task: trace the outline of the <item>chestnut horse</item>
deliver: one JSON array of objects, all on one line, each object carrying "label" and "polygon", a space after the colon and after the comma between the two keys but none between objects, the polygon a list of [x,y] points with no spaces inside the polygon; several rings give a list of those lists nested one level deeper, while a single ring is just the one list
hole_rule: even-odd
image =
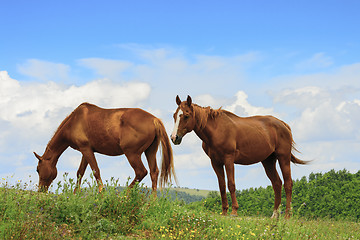
[{"label": "chestnut horse", "polygon": [[100,171],[94,153],[95,152],[107,155],[114,156],[125,154],[130,164],[135,172],[135,177],[130,186],[130,187],[139,182],[147,175],[147,171],[141,160],[141,155],[144,151],[149,165],[153,193],[156,192],[159,172],[156,161],[156,155],[160,141],[162,146],[162,162],[160,178],[160,187],[170,181],[173,176],[176,180],[173,164],[173,154],[169,139],[163,124],[160,119],[141,109],[133,108],[104,109],[88,103],[82,103],[67,117],[63,121],[60,125],[52,138],[49,142],[43,155],[40,156],[34,152],[38,160],[37,171],[39,175],[39,191],[47,191],[50,185],[57,175],[56,165],[60,156],[69,146],[74,149],[82,152],[82,159],[77,174],[77,185],[73,193],[75,193],[80,184],[86,168],[89,163],[98,184],[99,192],[101,192],[103,185],[100,175]]},{"label": "chestnut horse", "polygon": [[284,180],[284,186],[286,194],[286,207],[285,216],[287,219],[290,215],[292,191],[292,183],[290,166],[290,162],[301,164],[308,163],[297,158],[292,154],[292,150],[296,150],[294,144],[290,128],[286,123],[272,116],[267,116],[239,117],[232,113],[221,109],[215,110],[209,107],[204,108],[192,103],[190,95],[183,103],[177,95],[176,100],[178,107],[174,115],[175,126],[171,136],[172,141],[176,145],[180,144],[183,137],[189,132],[194,131],[199,138],[203,141],[202,147],[206,154],[210,157],[212,166],[217,176],[222,200],[222,214],[226,215],[229,207],[226,195],[226,190],[224,165],[228,181],[228,188],[230,192],[232,201],[232,210],[231,215],[237,215],[237,211],[239,207],[235,194],[234,168],[234,164],[248,165],[260,162],[262,163],[268,177],[271,181],[275,196],[275,200],[274,209],[272,217],[278,217],[278,210],[281,200],[281,194],[282,182],[276,170],[276,161],[278,160]]}]

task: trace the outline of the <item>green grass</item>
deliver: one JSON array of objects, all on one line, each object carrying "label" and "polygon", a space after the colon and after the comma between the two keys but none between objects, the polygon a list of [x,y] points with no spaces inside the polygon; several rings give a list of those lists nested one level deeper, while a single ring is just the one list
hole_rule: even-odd
[{"label": "green grass", "polygon": [[84,181],[82,191],[74,196],[72,192],[75,184],[72,179],[67,180],[65,175],[65,180],[59,183],[53,193],[42,193],[26,190],[26,184],[19,184],[10,187],[5,181],[0,188],[0,239],[360,239],[360,223],[345,221],[335,221],[328,219],[307,220],[296,216],[289,220],[280,219],[274,220],[267,217],[256,217],[240,216],[236,217],[222,216],[216,213],[206,210],[206,200],[192,204],[185,204],[181,201],[173,201],[168,195],[168,191],[164,191],[162,196],[156,198],[146,189],[139,185],[123,191],[118,191],[117,182],[113,180],[107,183],[103,192],[98,194],[96,185],[92,182]]}]

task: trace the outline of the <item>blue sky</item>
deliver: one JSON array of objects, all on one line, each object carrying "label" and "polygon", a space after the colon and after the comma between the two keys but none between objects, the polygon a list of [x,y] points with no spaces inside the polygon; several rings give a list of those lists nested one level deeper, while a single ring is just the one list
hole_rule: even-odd
[{"label": "blue sky", "polygon": [[[37,182],[36,163],[32,150],[42,154],[48,141],[62,120],[81,102],[88,101],[103,107],[140,107],[151,112],[163,120],[170,135],[173,125],[172,114],[176,108],[175,97],[178,93],[183,100],[189,93],[197,104],[217,108],[221,106],[242,116],[261,114],[272,114],[288,122],[292,127],[295,140],[300,151],[299,158],[315,160],[310,166],[293,166],[293,179],[300,178],[311,173],[345,168],[352,172],[360,170],[359,154],[360,150],[360,32],[357,28],[360,22],[358,1],[303,1],[299,2],[279,1],[227,1],[220,4],[216,1],[136,1],[85,1],[1,1],[0,28],[0,137],[0,175],[5,178],[11,175],[13,179],[32,179]],[[174,146],[175,164],[180,186],[185,187],[217,190],[217,181],[209,161],[201,149],[201,143],[194,134],[187,135],[180,146]],[[122,184],[134,173],[124,157],[106,157],[98,155],[98,160],[104,180],[112,176],[120,178]],[[270,185],[261,164],[250,166],[236,166],[237,189]],[[58,169],[60,173],[68,172],[74,178],[81,156],[75,151],[69,148],[59,160]],[[144,183],[149,184],[150,180],[147,176]]]}]

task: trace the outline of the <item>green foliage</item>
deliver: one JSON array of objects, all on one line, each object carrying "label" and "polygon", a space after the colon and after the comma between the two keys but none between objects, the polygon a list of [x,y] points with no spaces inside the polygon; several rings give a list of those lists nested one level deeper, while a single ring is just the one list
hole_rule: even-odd
[{"label": "green foliage", "polygon": [[[320,218],[347,219],[353,221],[360,221],[360,170],[357,174],[352,174],[345,170],[338,171],[332,170],[326,173],[311,173],[308,178],[304,177],[299,180],[295,180],[293,184],[293,195],[292,199],[293,215],[301,217],[314,218]],[[265,188],[252,188],[236,192],[239,208],[239,212],[244,215],[255,216],[259,215],[264,216],[271,216],[273,210],[274,198],[273,188],[269,186]],[[215,212],[221,211],[221,203],[220,196],[213,194],[203,201],[204,208]],[[282,202],[281,209],[285,209],[285,191],[282,191]],[[231,204],[229,193],[228,195],[229,204]]]}]

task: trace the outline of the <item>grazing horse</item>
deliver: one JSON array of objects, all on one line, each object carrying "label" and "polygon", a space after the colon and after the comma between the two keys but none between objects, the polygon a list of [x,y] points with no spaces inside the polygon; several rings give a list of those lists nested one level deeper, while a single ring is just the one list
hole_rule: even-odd
[{"label": "grazing horse", "polygon": [[260,162],[262,163],[268,177],[271,181],[275,196],[275,200],[274,209],[272,217],[278,217],[278,210],[281,200],[281,194],[282,182],[276,170],[276,162],[278,159],[284,180],[284,186],[286,194],[286,207],[285,218],[290,217],[292,190],[292,183],[290,166],[290,162],[301,164],[308,163],[297,158],[292,154],[292,150],[296,150],[294,144],[290,128],[286,123],[272,116],[257,116],[242,118],[230,112],[220,109],[215,110],[209,107],[204,108],[192,103],[192,99],[189,95],[183,103],[177,95],[176,100],[178,107],[174,115],[175,126],[171,135],[171,139],[175,145],[180,144],[183,137],[189,132],[194,131],[199,138],[203,141],[202,147],[206,154],[210,157],[212,166],[217,176],[222,200],[222,214],[226,215],[229,207],[226,195],[226,190],[224,165],[228,181],[228,188],[230,192],[232,201],[232,210],[231,215],[237,215],[238,205],[235,193],[234,168],[234,164],[248,165]]},{"label": "grazing horse", "polygon": [[104,109],[88,103],[82,103],[67,117],[63,121],[60,125],[52,138],[49,142],[43,155],[41,156],[33,152],[38,160],[37,171],[39,175],[39,191],[47,191],[50,185],[57,175],[56,165],[60,156],[69,146],[74,149],[82,152],[82,159],[77,174],[77,185],[73,193],[75,193],[80,184],[88,163],[89,164],[98,183],[99,192],[102,192],[103,184],[100,175],[100,171],[94,153],[95,152],[111,156],[125,155],[135,172],[135,177],[130,186],[131,188],[136,182],[140,182],[147,174],[147,171],[141,160],[141,155],[144,151],[149,165],[153,193],[156,192],[159,172],[156,161],[156,155],[160,141],[162,146],[162,162],[160,178],[160,187],[170,181],[173,176],[176,180],[173,164],[173,154],[169,139],[163,124],[160,119],[141,109],[133,108]]}]

